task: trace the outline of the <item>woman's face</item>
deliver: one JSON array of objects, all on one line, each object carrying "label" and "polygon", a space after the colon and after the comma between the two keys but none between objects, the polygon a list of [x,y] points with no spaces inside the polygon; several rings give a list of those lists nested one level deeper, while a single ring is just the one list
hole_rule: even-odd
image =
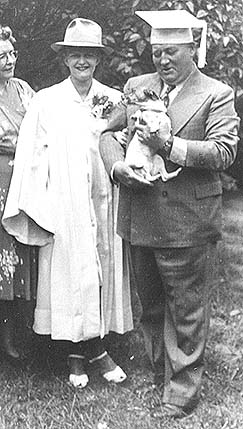
[{"label": "woman's face", "polygon": [[5,82],[7,81],[14,76],[14,72],[16,63],[16,52],[12,43],[8,40],[2,41],[4,40],[0,40],[0,82]]},{"label": "woman's face", "polygon": [[64,56],[64,62],[70,71],[71,77],[75,80],[80,82],[80,83],[91,80],[93,76],[96,67],[99,62],[99,58],[97,52],[94,50],[87,48],[75,47],[70,48],[66,49]]}]

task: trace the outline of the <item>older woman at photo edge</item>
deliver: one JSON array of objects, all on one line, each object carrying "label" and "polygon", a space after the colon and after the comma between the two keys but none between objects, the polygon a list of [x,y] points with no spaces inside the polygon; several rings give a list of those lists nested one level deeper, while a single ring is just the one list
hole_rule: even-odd
[{"label": "older woman at photo edge", "polygon": [[98,82],[93,75],[103,49],[101,28],[96,22],[76,17],[67,27],[64,41],[53,43],[51,47],[60,54],[71,75],[60,83],[39,91],[33,99],[21,128],[12,182],[3,221],[4,227],[21,242],[40,246],[39,257],[39,274],[34,325],[33,329],[37,334],[51,335],[52,340],[70,340],[71,348],[68,360],[70,371],[69,381],[75,386],[85,387],[88,382],[86,363],[97,370],[107,381],[120,382],[126,378],[124,371],[115,364],[105,349],[102,339],[110,330],[122,334],[133,328],[128,269],[128,257],[121,240],[116,234],[117,188],[113,186],[104,168],[98,149],[99,135],[108,123],[104,113],[120,100],[121,93]]},{"label": "older woman at photo edge", "polygon": [[[9,27],[0,25],[0,213],[2,217],[9,188],[13,167],[13,162],[20,126],[26,111],[26,109],[34,93],[30,86],[24,81],[14,77],[15,68],[17,57],[17,52],[14,47],[16,41],[12,34],[12,30]],[[1,351],[9,358],[14,361],[20,358],[20,353],[15,347],[14,343],[15,323],[15,297],[30,300],[35,293],[36,264],[35,255],[35,248],[31,248],[17,242],[14,237],[8,234],[0,223],[0,244],[1,242],[0,254],[0,345]]]}]

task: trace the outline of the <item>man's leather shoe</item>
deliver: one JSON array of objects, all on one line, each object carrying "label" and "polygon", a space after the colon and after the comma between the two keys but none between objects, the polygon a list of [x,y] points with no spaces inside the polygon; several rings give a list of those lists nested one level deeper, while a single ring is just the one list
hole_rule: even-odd
[{"label": "man's leather shoe", "polygon": [[164,384],[164,373],[155,373],[154,376],[154,383],[158,388],[162,388]]},{"label": "man's leather shoe", "polygon": [[163,415],[166,417],[178,419],[184,418],[188,416],[189,412],[187,412],[184,408],[173,404],[166,403],[162,405]]}]

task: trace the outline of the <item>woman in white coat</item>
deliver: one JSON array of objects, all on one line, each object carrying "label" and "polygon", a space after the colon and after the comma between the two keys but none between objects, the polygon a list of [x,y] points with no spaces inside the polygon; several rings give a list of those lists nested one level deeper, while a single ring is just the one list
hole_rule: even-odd
[{"label": "woman in white coat", "polygon": [[126,375],[121,368],[114,363],[104,348],[102,339],[110,330],[121,334],[132,329],[132,321],[127,256],[122,246],[121,240],[116,234],[116,220],[117,188],[112,186],[111,182],[105,171],[98,149],[98,142],[100,133],[106,124],[108,113],[120,99],[120,92],[104,85],[92,78],[103,48],[101,40],[101,27],[96,23],[86,19],[78,18],[71,21],[66,30],[64,41],[53,43],[52,48],[59,53],[70,72],[70,76],[62,82],[40,91],[34,97],[21,127],[12,181],[3,219],[4,228],[21,242],[40,246],[39,259],[39,275],[34,324],[34,331],[39,334],[50,335],[53,340],[66,340],[72,342],[72,349],[69,356],[70,380],[73,385],[83,387],[89,382],[85,366],[85,359],[99,369],[102,376],[109,381],[119,382],[125,379]]}]

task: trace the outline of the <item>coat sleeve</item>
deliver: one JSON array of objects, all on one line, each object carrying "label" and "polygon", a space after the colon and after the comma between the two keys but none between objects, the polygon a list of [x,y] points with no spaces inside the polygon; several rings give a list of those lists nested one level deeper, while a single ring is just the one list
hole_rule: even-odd
[{"label": "coat sleeve", "polygon": [[[121,130],[127,126],[127,117],[126,106],[121,101],[113,111],[111,115],[108,123],[106,129],[102,133],[100,137],[100,142],[99,147],[101,156],[103,160],[107,173],[110,175],[113,165],[118,161],[123,161],[125,157],[125,152],[124,148],[117,140],[114,135],[114,132]],[[125,93],[128,89],[129,85],[129,80],[125,86],[124,91]]]},{"label": "coat sleeve", "polygon": [[[187,149],[185,162],[185,166],[194,168],[207,169],[218,171],[222,171],[226,169],[232,164],[235,159],[237,151],[238,135],[239,119],[235,111],[234,104],[234,97],[233,90],[225,84],[217,88],[220,90],[212,94],[204,111],[205,115],[204,126],[204,140],[190,140],[190,124],[187,124],[189,139],[180,139],[182,143],[186,143]],[[195,115],[195,124],[199,117]]]},{"label": "coat sleeve", "polygon": [[2,224],[9,234],[15,236],[17,240],[23,243],[33,245],[45,245],[51,241],[54,231],[52,220],[52,215],[49,176],[48,145],[47,133],[45,127],[45,122],[38,93],[33,99],[25,116],[21,125],[17,145],[13,174],[2,220]]}]

